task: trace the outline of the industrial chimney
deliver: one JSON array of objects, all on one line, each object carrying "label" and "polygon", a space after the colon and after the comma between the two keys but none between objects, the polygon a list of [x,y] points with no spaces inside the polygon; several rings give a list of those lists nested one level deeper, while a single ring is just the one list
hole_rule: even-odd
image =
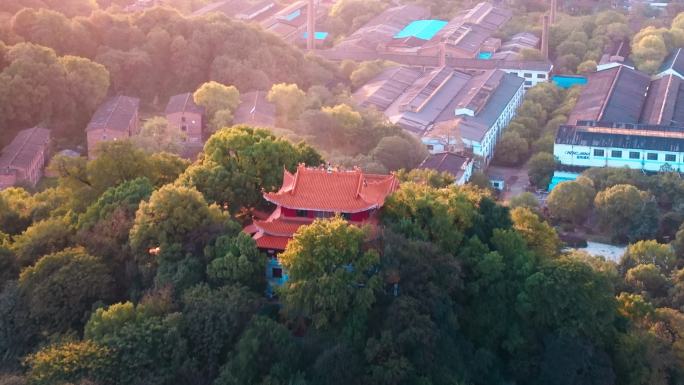
[{"label": "industrial chimney", "polygon": [[550,18],[549,14],[544,14],[542,17],[542,29],[541,48],[541,52],[543,57],[547,60],[549,59],[549,24]]},{"label": "industrial chimney", "polygon": [[315,0],[309,0],[308,4],[307,15],[307,50],[315,50],[315,21],[316,15],[315,4]]}]

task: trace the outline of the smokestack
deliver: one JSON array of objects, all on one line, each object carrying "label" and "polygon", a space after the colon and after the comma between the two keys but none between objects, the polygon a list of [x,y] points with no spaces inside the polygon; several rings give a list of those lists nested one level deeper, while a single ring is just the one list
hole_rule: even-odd
[{"label": "smokestack", "polygon": [[442,41],[439,45],[439,67],[445,67],[446,65],[447,58],[445,57],[447,56],[446,51],[446,43]]},{"label": "smokestack", "polygon": [[307,50],[315,50],[315,19],[316,15],[314,0],[309,0],[308,4],[307,15]]},{"label": "smokestack", "polygon": [[558,6],[558,1],[556,0],[551,0],[550,19],[550,24],[553,25],[556,23],[557,14]]},{"label": "smokestack", "polygon": [[542,29],[541,48],[541,52],[543,57],[547,60],[549,59],[549,23],[550,17],[547,13],[542,16]]}]

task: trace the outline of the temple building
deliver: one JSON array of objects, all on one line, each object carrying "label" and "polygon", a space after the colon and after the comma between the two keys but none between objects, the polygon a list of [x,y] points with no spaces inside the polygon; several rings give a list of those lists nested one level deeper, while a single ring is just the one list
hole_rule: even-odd
[{"label": "temple building", "polygon": [[282,187],[276,192],[264,193],[264,199],[277,207],[266,220],[255,220],[248,232],[252,233],[258,248],[266,253],[269,257],[266,274],[270,287],[282,285],[287,279],[287,275],[277,258],[278,254],[285,250],[286,246],[300,226],[311,224],[316,218],[327,218],[339,215],[356,225],[377,225],[377,212],[383,205],[387,196],[394,192],[398,187],[398,181],[394,175],[365,174],[359,169],[341,171],[330,168],[309,168],[300,164],[294,174],[285,170]]}]

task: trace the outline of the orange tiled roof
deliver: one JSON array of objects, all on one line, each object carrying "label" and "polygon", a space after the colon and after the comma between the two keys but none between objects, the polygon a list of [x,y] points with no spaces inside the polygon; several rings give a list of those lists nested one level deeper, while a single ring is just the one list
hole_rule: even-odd
[{"label": "orange tiled roof", "polygon": [[306,225],[312,223],[309,221],[288,221],[280,219],[276,219],[271,221],[262,221],[254,220],[254,226],[258,229],[267,234],[277,236],[286,236],[291,237],[301,226]]},{"label": "orange tiled roof", "polygon": [[291,238],[287,237],[283,237],[268,235],[269,234],[260,233],[254,237],[257,247],[261,249],[284,250],[286,249],[287,244]]},{"label": "orange tiled roof", "polygon": [[293,209],[351,213],[365,211],[382,206],[387,196],[396,190],[398,182],[394,175],[381,175],[365,174],[357,169],[350,171],[332,171],[316,168],[310,168],[300,165],[294,175],[284,170],[283,185],[278,192],[264,194],[265,199],[277,205]]}]

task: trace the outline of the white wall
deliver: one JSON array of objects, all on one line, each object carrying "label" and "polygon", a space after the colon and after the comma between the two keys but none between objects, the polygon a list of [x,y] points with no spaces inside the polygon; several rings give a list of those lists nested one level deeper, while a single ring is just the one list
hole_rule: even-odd
[{"label": "white wall", "polygon": [[517,75],[518,76],[525,79],[524,89],[526,90],[538,84],[550,81],[550,72],[544,71],[521,70],[513,69],[502,69],[504,72]]},{"label": "white wall", "polygon": [[[635,149],[629,149],[605,147],[575,146],[562,144],[554,144],[554,155],[563,165],[585,167],[611,167],[620,168],[627,167],[633,169],[638,169],[656,172],[660,171],[664,165],[670,166],[673,170],[680,171],[684,171],[684,153]],[[639,154],[638,160],[630,158],[630,152],[634,152]],[[622,151],[621,157],[613,157],[613,151]],[[666,155],[674,155],[675,161],[666,161]],[[657,154],[657,160],[648,159],[648,154]],[[603,156],[596,153],[595,150],[603,150]]]}]

